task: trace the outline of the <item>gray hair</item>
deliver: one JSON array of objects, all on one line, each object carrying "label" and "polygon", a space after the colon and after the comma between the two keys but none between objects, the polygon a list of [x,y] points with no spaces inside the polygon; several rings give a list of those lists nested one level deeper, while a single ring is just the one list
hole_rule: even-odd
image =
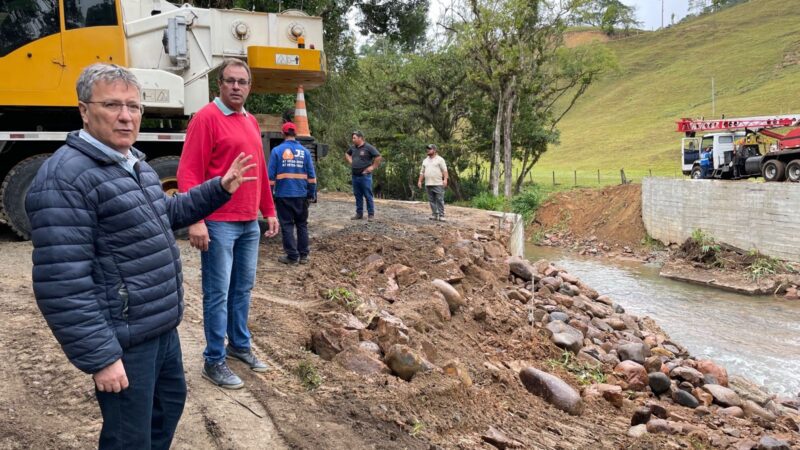
[{"label": "gray hair", "polygon": [[251,71],[248,65],[245,61],[239,59],[233,58],[225,58],[220,66],[219,66],[217,78],[219,82],[222,82],[224,78],[224,71],[227,67],[232,66],[236,66],[243,67],[247,72],[249,80],[252,80],[252,76]]},{"label": "gray hair", "polygon": [[126,68],[118,66],[114,64],[96,63],[85,68],[81,73],[77,81],[76,88],[79,101],[84,102],[91,101],[94,86],[98,81],[102,81],[106,83],[112,83],[116,81],[121,81],[129,86],[133,86],[141,93],[142,87],[134,74]]}]

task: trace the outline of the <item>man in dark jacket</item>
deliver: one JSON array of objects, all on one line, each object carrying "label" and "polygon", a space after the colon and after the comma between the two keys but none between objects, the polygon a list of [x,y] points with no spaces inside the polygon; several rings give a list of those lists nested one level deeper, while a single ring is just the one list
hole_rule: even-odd
[{"label": "man in dark jacket", "polygon": [[96,64],[84,69],[76,86],[84,129],[69,134],[65,145],[42,165],[25,198],[33,244],[33,286],[38,306],[65,353],[76,367],[94,377],[97,398],[104,419],[99,448],[169,448],[187,396],[177,328],[183,313],[181,263],[172,230],[188,226],[222,206],[248,177],[242,175],[255,166],[247,164],[249,160],[241,154],[223,177],[214,178],[183,195],[168,197],[163,193],[157,173],[144,161],[145,155],[132,147],[137,137],[143,111],[139,83],[129,70],[114,65]]}]

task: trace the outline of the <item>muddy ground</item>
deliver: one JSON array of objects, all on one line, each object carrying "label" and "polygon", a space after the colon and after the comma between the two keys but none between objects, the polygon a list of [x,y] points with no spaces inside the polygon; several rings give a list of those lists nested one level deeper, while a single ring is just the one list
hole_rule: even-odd
[{"label": "muddy ground", "polygon": [[[199,254],[182,242],[187,309],[180,330],[189,395],[173,448],[433,449],[437,448],[492,449],[481,437],[492,426],[517,441],[522,448],[685,448],[696,441],[696,437],[677,435],[647,435],[637,439],[626,435],[636,403],[627,398],[618,408],[602,399],[586,399],[586,409],[579,417],[567,414],[525,391],[517,375],[520,367],[532,366],[557,375],[578,390],[583,386],[575,376],[553,362],[563,355],[539,328],[530,325],[524,304],[508,299],[509,278],[504,249],[507,231],[486,211],[447,207],[448,223],[429,222],[427,204],[377,201],[377,221],[349,221],[353,206],[349,197],[327,195],[311,208],[311,264],[287,268],[274,260],[281,252],[278,238],[262,244],[250,318],[255,352],[274,367],[265,374],[255,374],[236,362],[231,367],[246,380],[245,389],[225,392],[200,378],[203,340]],[[69,365],[36,308],[31,288],[30,243],[16,241],[7,229],[0,233],[0,393],[0,448],[90,448],[96,444],[101,422],[90,377]],[[390,374],[358,375],[311,352],[312,335],[351,310],[363,325],[384,310],[403,320],[412,343],[437,369],[416,375],[408,382]],[[435,278],[451,279],[467,304],[450,316],[429,281]],[[453,360],[466,369],[468,379],[446,375],[440,368]],[[356,301],[346,304],[330,300],[330,293],[348,291]],[[389,274],[400,265],[412,269],[395,276]],[[370,329],[359,332],[361,341],[370,339]],[[298,376],[300,366],[305,368],[305,377]]]}]

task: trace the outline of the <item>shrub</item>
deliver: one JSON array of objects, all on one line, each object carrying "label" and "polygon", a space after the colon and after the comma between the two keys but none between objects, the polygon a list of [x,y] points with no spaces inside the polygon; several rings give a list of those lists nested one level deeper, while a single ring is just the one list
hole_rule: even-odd
[{"label": "shrub", "polygon": [[500,196],[495,197],[489,192],[484,192],[471,199],[470,203],[473,208],[495,211],[501,211],[505,209],[505,198]]},{"label": "shrub", "polygon": [[532,184],[526,188],[523,192],[512,198],[511,203],[511,208],[513,212],[521,215],[526,223],[529,223],[532,219],[537,209],[538,209],[545,197],[545,194],[537,184]]}]

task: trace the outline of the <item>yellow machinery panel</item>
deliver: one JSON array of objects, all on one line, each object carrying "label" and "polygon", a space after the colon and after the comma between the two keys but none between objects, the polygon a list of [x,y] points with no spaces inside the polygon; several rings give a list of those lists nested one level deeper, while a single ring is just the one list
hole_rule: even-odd
[{"label": "yellow machinery panel", "polygon": [[262,93],[296,93],[298,85],[302,85],[308,90],[321,86],[326,80],[327,70],[324,52],[313,49],[287,48],[260,46],[252,46],[247,49],[248,57],[248,64],[252,72],[253,82],[252,91]]},{"label": "yellow machinery panel", "polygon": [[[15,106],[50,107],[75,107],[77,103],[75,84],[82,69],[95,62],[108,62],[126,66],[128,61],[123,26],[117,25],[78,27],[65,25],[63,2],[57,2],[61,7],[39,12],[38,20],[45,14],[58,14],[58,22],[54,26],[55,20],[48,22],[55,33],[34,40],[11,51],[0,58],[0,105]],[[0,24],[0,26],[20,26],[21,20],[11,21],[6,17],[7,23]],[[117,6],[116,11],[116,24],[122,24],[122,14]],[[2,30],[8,36],[10,30]]]}]

